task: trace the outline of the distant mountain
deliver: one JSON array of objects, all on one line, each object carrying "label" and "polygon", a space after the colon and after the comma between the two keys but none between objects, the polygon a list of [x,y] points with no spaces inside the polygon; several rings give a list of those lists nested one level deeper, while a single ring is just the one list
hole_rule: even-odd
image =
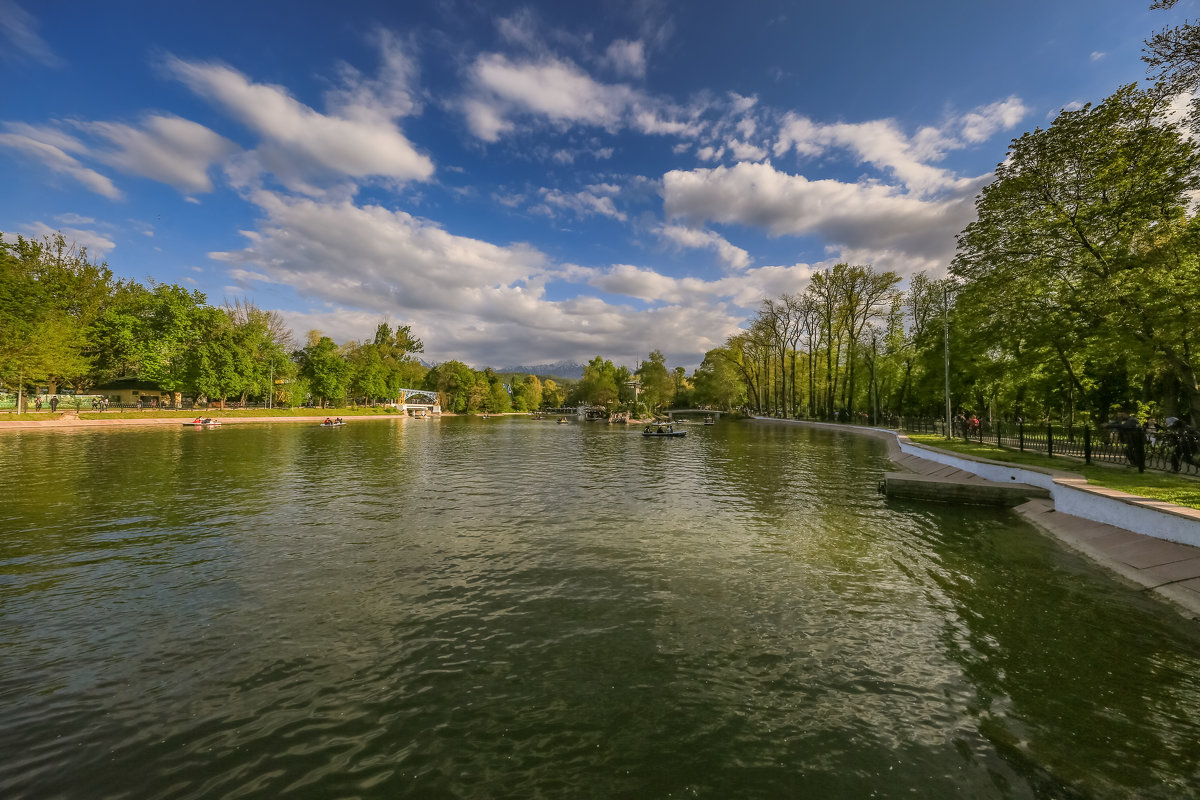
[{"label": "distant mountain", "polygon": [[559,362],[551,364],[511,366],[495,370],[499,373],[516,373],[541,377],[562,378],[573,380],[579,380],[583,377],[584,365],[572,362]]}]

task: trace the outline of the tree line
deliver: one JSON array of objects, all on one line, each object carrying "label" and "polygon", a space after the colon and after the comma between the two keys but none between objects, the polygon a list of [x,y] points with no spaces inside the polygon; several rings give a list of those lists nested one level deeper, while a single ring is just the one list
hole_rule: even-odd
[{"label": "tree line", "polygon": [[371,338],[339,344],[320,331],[309,331],[301,344],[280,315],[241,299],[213,307],[203,293],[175,284],[117,279],[106,262],[98,262],[60,233],[34,240],[19,235],[13,243],[0,238],[0,383],[11,388],[46,387],[51,394],[66,389],[80,394],[125,378],[147,381],[179,401],[335,405],[394,402],[404,388],[436,392],[445,411],[460,413],[525,411],[582,404],[615,407],[638,400],[644,409],[659,408],[690,388],[682,366],[669,371],[662,353],[654,350],[635,372],[598,356],[588,364],[580,381],[525,375],[503,375],[492,369],[477,370],[453,360],[429,368],[418,359],[425,346],[409,326],[379,322]]},{"label": "tree line", "polygon": [[[1200,219],[1195,198],[1200,197],[1200,100],[1193,98],[1189,116],[1178,114],[1178,99],[1200,87],[1200,27],[1185,23],[1148,38],[1144,57],[1156,81],[1150,86],[1125,85],[1101,102],[1061,112],[1050,125],[1013,139],[992,180],[975,200],[975,218],[958,236],[956,254],[944,279],[917,273],[902,292],[898,274],[845,263],[815,274],[805,291],[766,300],[745,327],[707,355],[696,375],[722,376],[728,404],[742,402],[758,412],[819,418],[861,419],[945,414],[945,381],[956,409],[991,417],[1101,421],[1124,409],[1143,419],[1178,417],[1200,424]],[[1158,0],[1151,8],[1170,8],[1175,0]]]},{"label": "tree line", "polygon": [[[1158,81],[1151,86],[1124,85],[1100,103],[1061,112],[1051,124],[1013,139],[992,180],[975,201],[975,218],[958,236],[956,254],[944,279],[918,272],[901,291],[899,274],[846,263],[815,273],[805,290],[765,300],[743,328],[709,353],[690,377],[655,350],[632,370],[596,355],[577,383],[478,371],[454,360],[428,369],[414,357],[424,349],[408,327],[380,324],[373,338],[340,346],[316,331],[298,348],[278,315],[245,302],[212,308],[201,293],[175,285],[113,280],[112,272],[58,236],[0,245],[0,379],[10,384],[37,381],[81,387],[128,375],[153,381],[166,390],[210,398],[263,397],[282,379],[293,402],[304,396],[327,402],[389,399],[401,385],[438,391],[447,410],[499,412],[584,403],[606,407],[708,406],[814,418],[863,419],[944,414],[946,380],[956,408],[984,416],[1101,420],[1120,407],[1139,415],[1200,420],[1200,223],[1194,198],[1200,197],[1200,106],[1180,119],[1176,98],[1200,85],[1200,27],[1186,23],[1149,38],[1144,58]],[[1170,8],[1175,0],[1159,0],[1151,7]]]}]

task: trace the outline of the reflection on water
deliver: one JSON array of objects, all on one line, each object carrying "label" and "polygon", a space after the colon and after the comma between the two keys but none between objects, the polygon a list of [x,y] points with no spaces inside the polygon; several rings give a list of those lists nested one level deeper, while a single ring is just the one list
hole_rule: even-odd
[{"label": "reflection on water", "polygon": [[687,439],[642,440],[635,429],[513,419],[363,422],[332,430],[309,425],[8,434],[0,446],[19,483],[0,500],[0,792],[3,797],[735,797],[1180,797],[1199,785],[1200,638],[1194,624],[1115,582],[1008,514],[887,502],[873,488],[889,465],[873,440],[785,426],[726,423],[691,427]]}]

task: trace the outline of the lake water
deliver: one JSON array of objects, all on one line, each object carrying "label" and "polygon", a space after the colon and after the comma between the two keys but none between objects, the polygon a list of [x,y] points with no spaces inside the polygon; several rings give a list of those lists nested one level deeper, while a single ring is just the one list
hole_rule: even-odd
[{"label": "lake water", "polygon": [[1200,637],[1196,624],[1111,578],[1009,513],[885,501],[875,489],[889,465],[880,442],[784,425],[727,422],[690,426],[687,439],[642,440],[637,429],[552,421],[460,419],[357,421],[339,430],[287,424],[20,432],[0,436],[5,473],[0,521],[0,798],[233,798],[548,798],[1185,797],[1200,793]]}]

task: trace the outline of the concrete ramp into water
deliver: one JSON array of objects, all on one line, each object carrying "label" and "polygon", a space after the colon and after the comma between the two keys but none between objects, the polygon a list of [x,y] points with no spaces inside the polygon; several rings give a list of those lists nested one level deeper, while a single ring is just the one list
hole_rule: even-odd
[{"label": "concrete ramp into water", "polygon": [[1050,498],[1049,490],[1018,483],[1007,484],[987,480],[953,469],[958,475],[923,474],[892,472],[886,474],[884,480],[884,493],[890,497],[949,503],[1009,507],[1014,507],[1035,498]]}]

